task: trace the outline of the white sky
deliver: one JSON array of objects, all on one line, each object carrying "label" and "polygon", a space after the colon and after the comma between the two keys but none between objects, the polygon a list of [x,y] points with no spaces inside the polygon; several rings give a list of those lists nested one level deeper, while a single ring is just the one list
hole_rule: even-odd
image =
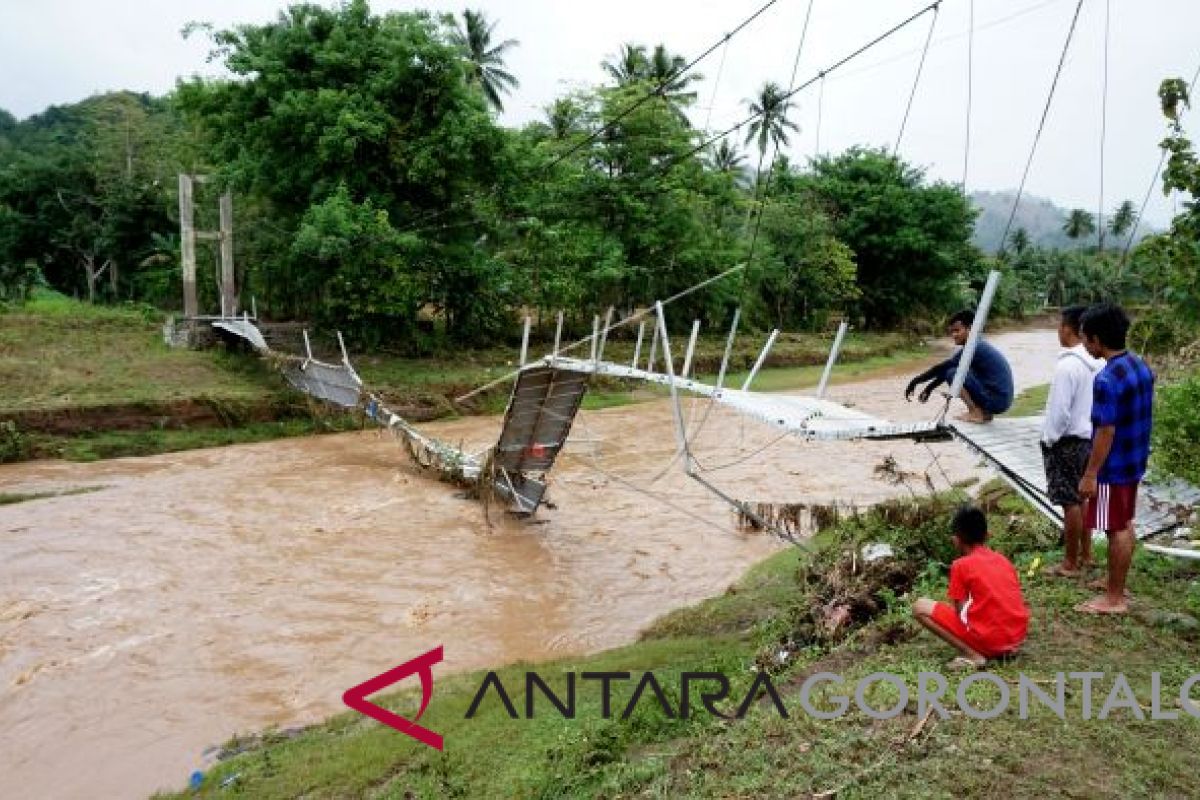
[{"label": "white sky", "polygon": [[[183,41],[179,31],[188,21],[210,21],[218,26],[271,20],[284,3],[279,0],[0,0],[0,105],[21,119],[54,103],[74,102],[96,92],[123,89],[165,93],[180,75],[219,74],[219,65],[206,63],[207,41],[202,35]],[[542,0],[429,0],[419,3],[373,0],[375,12],[421,8],[457,12],[468,4],[500,22],[497,35],[521,40],[508,62],[522,86],[507,98],[504,122],[515,125],[537,117],[556,95],[604,80],[599,63],[626,41],[664,44],[690,60],[763,4],[766,0],[607,0],[603,3]],[[1003,189],[1017,186],[1075,4],[1074,0],[973,0],[976,21],[973,113],[968,189]],[[1200,64],[1200,4],[1194,0],[1111,0],[1105,211],[1127,197],[1140,204],[1158,159],[1165,128],[1156,97],[1158,82],[1167,75],[1189,78]],[[1095,211],[1099,198],[1099,132],[1105,0],[1086,0],[1026,192]],[[819,139],[824,152],[858,143],[890,146],[895,139],[928,27],[928,16],[826,78]],[[955,181],[962,177],[965,120],[968,13],[972,0],[943,0],[934,39],[901,148],[902,155],[939,177]],[[712,98],[711,127],[718,131],[746,116],[745,101],[765,79],[787,84],[809,0],[780,0],[729,44],[719,84],[720,49],[696,69],[705,75],[693,121],[703,127]],[[918,0],[815,0],[798,76],[801,82],[925,5]],[[811,156],[816,145],[818,98],[816,88],[800,95],[794,118],[803,128],[790,147],[794,157]],[[1163,226],[1172,214],[1172,200],[1154,189],[1146,220]],[[1187,118],[1194,135],[1200,112]]]}]

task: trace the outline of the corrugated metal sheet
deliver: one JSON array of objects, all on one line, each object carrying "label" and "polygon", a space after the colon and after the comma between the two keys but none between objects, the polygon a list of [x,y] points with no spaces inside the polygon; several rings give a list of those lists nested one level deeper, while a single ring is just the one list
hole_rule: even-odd
[{"label": "corrugated metal sheet", "polygon": [[588,383],[588,375],[577,371],[539,364],[522,370],[514,387],[494,456],[495,465],[512,473],[544,473],[551,468],[566,440]]}]

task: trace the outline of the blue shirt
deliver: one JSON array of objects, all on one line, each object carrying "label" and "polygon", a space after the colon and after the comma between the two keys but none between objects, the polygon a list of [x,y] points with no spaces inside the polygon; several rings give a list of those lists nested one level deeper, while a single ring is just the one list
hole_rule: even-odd
[{"label": "blue shirt", "polygon": [[1112,447],[1096,479],[1102,483],[1126,485],[1140,482],[1146,471],[1149,457],[1152,422],[1153,391],[1155,376],[1142,359],[1127,351],[1111,358],[1105,367],[1096,377],[1093,384],[1093,401],[1091,418],[1094,432],[1102,427],[1115,426],[1115,432]]},{"label": "blue shirt", "polygon": [[[1014,394],[1014,384],[1010,366],[1002,353],[988,342],[980,338],[978,342],[969,368],[968,375],[975,378],[987,394],[990,401],[989,405],[994,413],[999,413],[1011,406]],[[958,368],[963,351],[961,347],[946,363],[950,368]]]}]

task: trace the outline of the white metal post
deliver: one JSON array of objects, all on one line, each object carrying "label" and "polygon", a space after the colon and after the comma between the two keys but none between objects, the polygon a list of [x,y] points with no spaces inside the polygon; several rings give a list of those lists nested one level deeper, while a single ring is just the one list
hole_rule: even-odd
[{"label": "white metal post", "polygon": [[662,304],[660,301],[656,301],[656,308],[658,316],[658,326],[663,344],[663,351],[676,431],[677,445],[684,458],[685,471],[690,474],[690,458],[681,408],[676,385]]},{"label": "white metal post", "polygon": [[563,313],[560,309],[557,314],[557,319],[556,330],[552,355],[552,359],[557,359],[560,348],[564,317]]},{"label": "white metal post", "polygon": [[520,353],[519,364],[522,368],[525,366],[527,358],[531,324],[531,317],[527,315],[524,319],[523,333]]},{"label": "white metal post", "polygon": [[722,388],[733,346],[740,317],[740,307],[736,307],[729,335],[726,344],[715,387],[715,394],[719,394]]},{"label": "white metal post", "polygon": [[603,360],[603,353],[606,343],[609,330],[610,329],[614,312],[614,307],[610,306],[607,310],[603,327],[600,333],[600,340],[597,352],[597,361]]},{"label": "white metal post", "polygon": [[962,350],[954,380],[948,396],[952,399],[960,396],[981,335],[1001,276],[999,271],[992,270],[989,274],[980,302],[975,315],[968,339]]},{"label": "white metal post", "polygon": [[832,371],[840,351],[844,338],[849,326],[847,321],[843,320],[840,324],[838,329],[826,364],[818,385],[815,396],[820,399],[824,396]]},{"label": "white metal post", "polygon": [[647,367],[647,372],[653,372],[656,360],[659,337],[659,328],[656,318],[654,325],[650,351]]},{"label": "white metal post", "polygon": [[349,362],[348,355],[340,329],[337,333],[337,337],[342,357],[343,364],[349,367]]},{"label": "white metal post", "polygon": [[631,364],[632,368],[637,369],[639,361],[641,349],[643,341],[645,325],[645,320],[640,321],[636,339],[635,348]]},{"label": "white metal post", "polygon": [[302,333],[307,357],[308,360],[313,360],[313,355],[307,329],[302,329]]},{"label": "white metal post", "polygon": [[687,378],[689,374],[697,339],[701,324],[701,321],[698,319],[694,321],[685,356],[685,358],[680,375],[683,378]]},{"label": "white metal post", "polygon": [[590,359],[594,364],[597,360],[599,333],[600,319],[599,315],[594,315],[593,326],[593,331],[590,344]]},{"label": "white metal post", "polygon": [[763,349],[742,386],[743,391],[748,390],[752,382],[761,368],[779,333],[779,329],[773,329]]}]

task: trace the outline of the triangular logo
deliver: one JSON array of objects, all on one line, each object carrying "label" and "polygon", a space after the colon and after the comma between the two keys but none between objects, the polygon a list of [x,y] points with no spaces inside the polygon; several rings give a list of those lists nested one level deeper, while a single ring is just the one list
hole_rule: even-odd
[{"label": "triangular logo", "polygon": [[[431,700],[433,687],[432,665],[443,661],[443,646],[439,646],[405,663],[391,669],[347,690],[343,695],[343,702],[351,708],[399,731],[439,751],[443,751],[443,737],[417,724]],[[420,708],[414,720],[408,720],[365,699],[370,696],[413,674],[417,674],[421,680],[422,698]]]}]

